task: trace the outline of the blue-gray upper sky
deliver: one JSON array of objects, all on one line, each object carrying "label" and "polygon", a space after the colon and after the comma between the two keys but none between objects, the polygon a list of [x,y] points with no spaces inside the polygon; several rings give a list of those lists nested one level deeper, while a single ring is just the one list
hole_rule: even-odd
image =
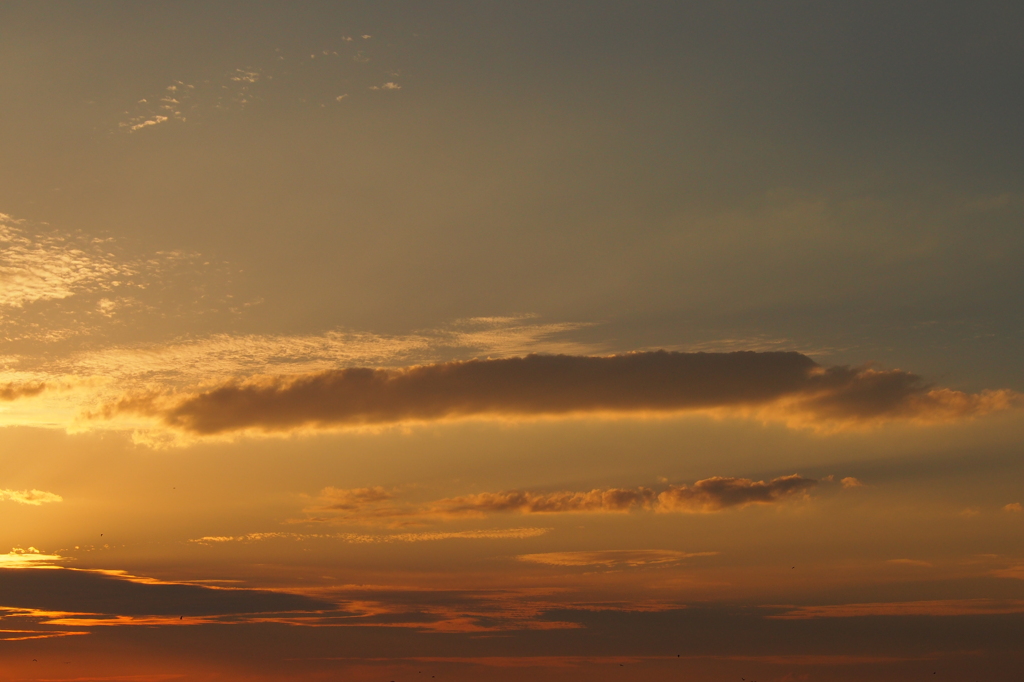
[{"label": "blue-gray upper sky", "polygon": [[[503,3],[9,3],[0,10],[2,148],[0,207],[13,217],[116,240],[136,252],[183,250],[235,269],[223,292],[258,304],[259,311],[201,323],[206,331],[317,332],[338,327],[400,333],[476,316],[536,314],[553,321],[602,323],[585,332],[616,350],[759,337],[788,340],[804,350],[830,349],[841,361],[877,360],[983,383],[1005,376],[1021,340],[1022,181],[1020,8],[1011,3],[644,3],[562,3],[549,7]],[[180,102],[164,123],[130,129],[163,113],[158,100],[170,93]],[[142,338],[174,335],[174,326],[148,323],[135,331]]]}]

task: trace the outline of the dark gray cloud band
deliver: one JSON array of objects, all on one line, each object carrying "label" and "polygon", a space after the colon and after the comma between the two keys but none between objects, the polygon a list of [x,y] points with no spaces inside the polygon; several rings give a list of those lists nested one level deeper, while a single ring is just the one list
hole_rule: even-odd
[{"label": "dark gray cloud band", "polygon": [[519,358],[449,362],[398,369],[354,368],[230,382],[199,393],[169,396],[127,396],[102,412],[107,417],[126,412],[155,415],[170,427],[195,434],[208,435],[251,429],[274,432],[305,428],[331,428],[483,416],[515,418],[609,413],[628,414],[728,410],[812,425],[838,425],[890,420],[942,421],[973,416],[1011,406],[1019,397],[1010,391],[985,391],[976,395],[928,385],[921,377],[902,370],[878,370],[868,367],[821,367],[807,356],[794,352],[688,353],[657,351],[598,357],[558,355],[531,355]]}]

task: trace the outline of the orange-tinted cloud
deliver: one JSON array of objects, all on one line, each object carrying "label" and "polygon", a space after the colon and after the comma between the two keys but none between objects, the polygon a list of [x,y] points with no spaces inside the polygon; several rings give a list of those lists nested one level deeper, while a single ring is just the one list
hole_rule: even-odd
[{"label": "orange-tinted cloud", "polygon": [[601,357],[559,355],[447,362],[396,369],[355,368],[228,382],[193,395],[130,395],[107,407],[102,416],[130,413],[157,416],[166,426],[202,436],[245,430],[280,432],[304,428],[331,428],[472,417],[536,417],[581,414],[635,414],[725,410],[813,426],[864,424],[889,420],[941,421],[968,417],[1006,408],[1019,401],[1016,393],[990,390],[975,395],[927,385],[919,376],[903,371],[844,366],[824,368],[796,352],[687,353],[656,351]]},{"label": "orange-tinted cloud", "polygon": [[768,617],[775,619],[796,619],[837,618],[875,616],[947,616],[1009,614],[1024,613],[1024,600],[1006,600],[980,598],[974,599],[931,600],[927,601],[860,603],[796,607],[784,613]]},{"label": "orange-tinted cloud", "polygon": [[32,397],[41,393],[47,388],[46,384],[42,382],[35,382],[33,383],[12,383],[0,384],[0,401],[11,401],[26,397]]},{"label": "orange-tinted cloud", "polygon": [[557,566],[602,566],[606,567],[621,566],[639,566],[677,563],[685,558],[717,555],[717,552],[709,552],[689,553],[671,550],[601,550],[599,551],[573,551],[526,554],[517,556],[520,561]]},{"label": "orange-tinted cloud", "polygon": [[0,489],[0,501],[7,500],[29,505],[36,506],[46,503],[60,502],[64,499],[59,495],[45,491],[35,489],[25,490]]},{"label": "orange-tinted cloud", "polygon": [[698,481],[692,485],[672,485],[660,493],[647,487],[593,489],[589,491],[538,492],[519,490],[480,493],[438,500],[420,505],[394,503],[394,496],[381,488],[362,488],[349,490],[325,488],[315,505],[305,511],[318,515],[306,520],[323,521],[328,518],[353,522],[375,522],[400,520],[405,523],[434,519],[448,519],[464,517],[481,517],[491,514],[625,513],[642,510],[661,512],[712,513],[731,508],[759,504],[773,504],[804,495],[819,482],[794,474],[773,479],[768,482],[742,478],[714,477]]},{"label": "orange-tinted cloud", "polygon": [[274,540],[334,540],[354,544],[370,544],[405,543],[459,539],[525,539],[539,536],[549,532],[551,528],[521,527],[517,528],[468,530],[448,532],[424,532],[379,534],[333,533],[329,534],[278,532],[256,532],[238,536],[206,536],[189,540],[189,542],[202,545],[210,545],[233,542],[246,543]]},{"label": "orange-tinted cloud", "polygon": [[507,491],[495,493],[482,493],[441,500],[432,504],[425,510],[428,514],[448,516],[479,515],[498,512],[541,513],[587,512],[627,512],[633,509],[649,509],[656,500],[656,492],[647,488],[642,487],[635,489],[596,489],[586,492],[569,492],[537,493],[526,491]]},{"label": "orange-tinted cloud", "polygon": [[817,481],[794,474],[789,476],[779,477],[767,482],[741,478],[715,477],[698,481],[692,486],[673,486],[658,495],[658,511],[704,512],[714,512],[731,507],[741,507],[753,504],[773,504],[785,499],[803,494],[816,485]]}]

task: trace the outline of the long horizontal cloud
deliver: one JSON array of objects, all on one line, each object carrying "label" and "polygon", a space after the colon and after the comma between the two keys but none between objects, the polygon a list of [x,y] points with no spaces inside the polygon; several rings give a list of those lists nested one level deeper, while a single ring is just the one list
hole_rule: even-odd
[{"label": "long horizontal cloud", "polygon": [[237,536],[208,536],[189,540],[189,542],[202,545],[211,545],[225,543],[247,543],[274,540],[336,540],[353,544],[371,544],[408,543],[460,539],[525,539],[545,535],[551,528],[516,528],[472,530],[449,532],[431,532],[372,534],[341,533],[323,534],[281,532],[258,532]]},{"label": "long horizontal cloud", "polygon": [[581,512],[627,512],[634,508],[650,508],[657,498],[654,491],[642,487],[635,489],[596,489],[584,492],[565,491],[549,493],[535,493],[527,491],[506,491],[495,493],[483,493],[442,500],[430,505],[428,513],[448,515],[482,514],[500,512],[538,513]]},{"label": "long horizontal cloud", "polygon": [[776,504],[791,498],[803,496],[819,482],[794,474],[773,479],[767,482],[742,478],[714,477],[695,482],[692,486],[672,485],[660,492],[645,487],[592,489],[588,491],[539,492],[519,490],[480,493],[443,499],[421,505],[395,504],[393,495],[378,488],[364,488],[349,490],[325,488],[316,504],[306,510],[315,515],[309,521],[323,521],[329,518],[359,523],[396,522],[400,525],[431,519],[449,519],[463,517],[481,517],[493,514],[626,513],[638,510],[661,512],[709,513],[756,504]]},{"label": "long horizontal cloud", "polygon": [[676,563],[687,558],[717,555],[717,552],[705,552],[689,553],[672,550],[601,550],[597,551],[574,551],[527,554],[516,556],[519,561],[558,566],[601,566],[610,567],[623,565],[632,567],[639,566]]},{"label": "long horizontal cloud", "polygon": [[863,603],[808,606],[796,607],[783,613],[768,616],[768,618],[782,620],[795,620],[825,618],[842,618],[876,616],[948,616],[1010,614],[1024,613],[1024,599],[999,599],[977,598],[924,601]]},{"label": "long horizontal cloud", "polygon": [[502,417],[532,417],[595,413],[665,413],[689,411],[733,410],[815,425],[858,423],[896,419],[938,421],[968,417],[1006,408],[1017,402],[1018,395],[1010,391],[986,391],[976,394],[931,387],[918,376],[904,371],[842,366],[823,368],[803,354],[788,352],[685,353],[658,351],[599,357],[559,355],[449,362],[398,369],[349,368],[288,377],[274,377],[229,382],[202,392],[190,394],[126,396],[93,416],[112,417],[124,412],[157,416],[167,426],[202,436],[251,429],[274,433],[302,428],[330,428],[481,416]]},{"label": "long horizontal cloud", "polygon": [[137,579],[117,572],[86,571],[52,567],[44,569],[27,568],[17,569],[0,569],[0,609],[31,609],[40,611],[133,616],[145,615],[160,616],[192,616],[307,611],[314,611],[337,608],[335,604],[297,594],[252,589],[211,587],[180,583],[166,583],[150,579]]},{"label": "long horizontal cloud", "polygon": [[715,477],[698,481],[691,486],[673,485],[659,493],[644,487],[633,489],[597,489],[586,492],[560,492],[539,494],[526,491],[509,491],[498,493],[484,493],[442,500],[429,506],[429,512],[444,515],[463,515],[499,512],[540,513],[605,512],[626,512],[636,509],[652,509],[659,512],[678,512],[707,513],[754,504],[773,504],[804,493],[817,485],[817,481],[794,474],[765,482],[741,478]]}]

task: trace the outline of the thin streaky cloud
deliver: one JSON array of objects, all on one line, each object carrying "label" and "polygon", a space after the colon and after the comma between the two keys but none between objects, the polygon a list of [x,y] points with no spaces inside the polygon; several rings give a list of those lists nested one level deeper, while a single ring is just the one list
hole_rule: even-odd
[{"label": "thin streaky cloud", "polygon": [[324,534],[280,532],[259,532],[236,536],[206,536],[189,540],[188,542],[203,545],[213,545],[227,543],[247,543],[271,540],[335,540],[353,544],[378,544],[423,542],[456,539],[526,539],[546,534],[551,528],[526,527],[519,528],[473,530],[446,532],[428,532],[377,534],[340,533]]},{"label": "thin streaky cloud", "polygon": [[494,514],[542,515],[549,514],[622,514],[638,511],[701,513],[714,513],[755,504],[770,505],[805,497],[819,482],[794,474],[765,481],[728,477],[714,477],[697,481],[692,485],[671,485],[661,492],[643,486],[636,488],[597,488],[586,491],[564,491],[542,492],[523,490],[478,493],[442,499],[418,505],[401,503],[394,492],[379,488],[338,489],[330,487],[321,491],[314,504],[304,510],[313,515],[306,522],[331,520],[339,522],[369,523],[401,521],[405,523],[485,517]]},{"label": "thin streaky cloud", "polygon": [[424,512],[428,515],[451,516],[473,516],[491,513],[514,512],[525,514],[587,512],[628,512],[634,509],[650,509],[656,500],[656,492],[642,487],[635,489],[608,488],[579,492],[564,491],[548,493],[536,493],[528,491],[506,491],[495,493],[482,493],[440,500],[427,506]]},{"label": "thin streaky cloud", "polygon": [[790,620],[884,616],[898,617],[903,616],[953,616],[976,615],[1011,614],[1024,613],[1024,600],[1016,599],[1002,599],[978,598],[972,599],[930,600],[926,601],[858,603],[794,607],[780,614],[766,616],[771,619]]},{"label": "thin streaky cloud", "polygon": [[598,551],[574,551],[525,554],[516,557],[519,561],[556,566],[600,566],[604,567],[625,566],[636,567],[640,566],[673,564],[688,558],[718,555],[718,552],[700,552],[692,553],[670,550],[600,550]]},{"label": "thin streaky cloud", "polygon": [[59,565],[59,563],[66,560],[66,558],[56,554],[47,554],[33,547],[25,549],[16,547],[6,554],[0,554],[0,568],[17,568],[47,566]]}]

